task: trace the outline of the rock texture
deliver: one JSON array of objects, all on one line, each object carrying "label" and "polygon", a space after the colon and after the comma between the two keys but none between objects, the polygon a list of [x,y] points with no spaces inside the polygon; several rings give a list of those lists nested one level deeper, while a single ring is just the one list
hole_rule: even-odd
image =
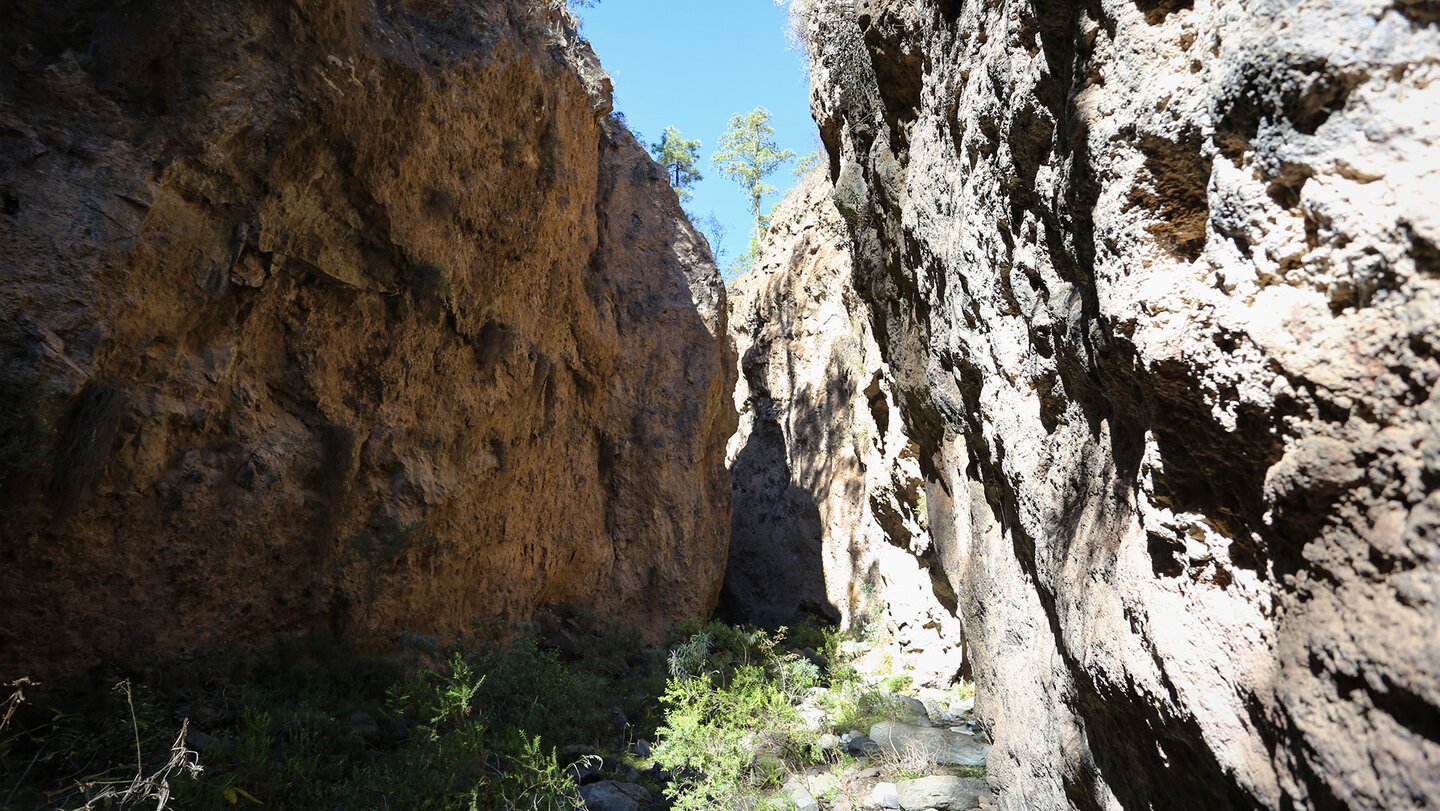
[{"label": "rock texture", "polygon": [[856,274],[926,481],[929,527],[942,569],[957,593],[977,683],[977,711],[995,738],[987,772],[1004,808],[1429,808],[1440,804],[1440,198],[1440,22],[1432,4],[1382,0],[816,1],[806,6],[814,74],[813,106],[853,245]]},{"label": "rock texture", "polygon": [[734,426],[724,292],[703,239],[689,226],[660,170],[610,113],[609,81],[563,11],[548,3],[455,0],[127,3],[19,1],[0,8],[0,226],[4,529],[0,541],[0,672],[44,677],[114,660],[148,660],[218,645],[242,646],[315,626],[381,645],[402,633],[451,635],[478,619],[522,620],[543,603],[574,601],[657,630],[714,607],[724,566],[730,497],[723,447]]},{"label": "rock texture", "polygon": [[732,284],[731,330],[742,367],[734,398],[741,422],[728,451],[734,486],[732,536],[722,604],[743,618],[764,623],[784,622],[806,612],[840,619],[846,627],[886,631],[897,672],[909,669],[920,682],[947,686],[965,666],[953,595],[932,581],[933,550],[925,522],[924,497],[916,446],[906,438],[897,407],[894,383],[871,334],[864,304],[849,281],[853,270],[843,221],[831,201],[833,188],[821,173],[805,179],[775,210],[756,268]]}]

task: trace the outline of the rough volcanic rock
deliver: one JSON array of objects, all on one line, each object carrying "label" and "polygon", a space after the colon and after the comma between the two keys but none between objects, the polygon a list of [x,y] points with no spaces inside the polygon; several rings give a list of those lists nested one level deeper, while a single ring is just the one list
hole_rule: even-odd
[{"label": "rough volcanic rock", "polygon": [[718,596],[730,516],[724,444],[734,426],[724,292],[703,239],[690,227],[659,169],[610,113],[609,81],[563,11],[544,3],[460,1],[22,2],[0,8],[0,218],[4,529],[0,541],[0,672],[44,676],[117,659],[148,660],[217,645],[242,646],[312,626],[380,644],[402,632],[450,635],[475,619],[523,620],[542,603],[570,601],[634,620],[652,631],[710,610]]},{"label": "rough volcanic rock", "polygon": [[816,1],[808,6],[814,107],[853,244],[857,286],[865,300],[927,482],[930,535],[959,601],[977,684],[977,712],[995,738],[987,772],[1004,808],[1419,808],[1440,805],[1440,186],[1440,30],[1432,4],[1373,0],[1151,0]]},{"label": "rough volcanic rock", "polygon": [[892,653],[899,668],[910,667],[920,682],[948,685],[964,665],[953,598],[931,581],[933,553],[925,523],[924,496],[915,445],[905,437],[889,372],[871,335],[864,305],[850,283],[852,268],[843,221],[831,201],[833,189],[823,174],[808,177],[776,209],[756,268],[731,285],[731,333],[742,361],[735,397],[741,427],[730,441],[729,456],[734,485],[733,530],[722,604],[748,620],[782,622],[806,611],[839,617],[848,628],[878,624],[896,644]]}]

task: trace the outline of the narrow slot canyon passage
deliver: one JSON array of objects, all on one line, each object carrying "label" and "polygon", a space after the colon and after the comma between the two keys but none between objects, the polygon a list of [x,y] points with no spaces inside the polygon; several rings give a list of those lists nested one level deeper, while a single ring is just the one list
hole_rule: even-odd
[{"label": "narrow slot canyon passage", "polygon": [[0,6],[0,811],[109,808],[458,809],[465,811],[1213,811],[1420,811],[1440,804],[1440,18],[1428,0],[341,0],[8,0]]}]

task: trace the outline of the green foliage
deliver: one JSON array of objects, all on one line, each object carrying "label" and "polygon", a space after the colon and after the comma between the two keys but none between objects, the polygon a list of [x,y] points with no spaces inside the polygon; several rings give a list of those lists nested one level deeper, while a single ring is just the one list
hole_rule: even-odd
[{"label": "green foliage", "polygon": [[774,138],[774,131],[770,124],[771,113],[762,106],[748,113],[732,115],[727,130],[721,137],[717,151],[711,159],[723,176],[736,181],[749,198],[751,213],[755,220],[755,242],[763,235],[765,225],[761,210],[762,198],[777,191],[764,180],[781,166],[795,158],[793,151],[780,149]]},{"label": "green foliage", "polygon": [[[500,644],[467,639],[447,650],[440,666],[406,672],[395,662],[374,662],[348,654],[324,635],[277,645],[268,656],[237,662],[225,672],[181,674],[171,667],[134,692],[133,705],[114,693],[57,701],[71,706],[65,712],[30,706],[8,718],[19,697],[0,705],[0,798],[6,808],[73,808],[97,797],[120,777],[128,785],[136,776],[137,748],[146,776],[171,760],[177,733],[189,721],[189,739],[205,767],[194,781],[175,773],[168,784],[175,808],[216,808],[259,803],[276,809],[350,808],[363,799],[366,808],[528,810],[578,808],[576,787],[556,755],[556,746],[615,735],[606,706],[618,688],[585,667],[565,665],[531,638]],[[638,632],[619,633],[613,645],[638,644]],[[621,655],[600,650],[599,661]]]},{"label": "green foliage", "polygon": [[744,797],[755,797],[765,786],[776,786],[782,777],[774,759],[763,755],[803,755],[812,744],[800,725],[796,709],[774,680],[758,665],[737,666],[729,683],[722,683],[714,673],[688,679],[672,679],[661,701],[666,710],[666,724],[658,731],[659,742],[653,753],[658,763],[678,776],[668,791],[680,811],[744,807]]},{"label": "green foliage", "polygon": [[752,807],[765,788],[778,786],[784,780],[784,758],[808,764],[819,760],[813,734],[802,723],[796,705],[822,680],[818,666],[804,658],[779,651],[788,631],[783,626],[772,633],[713,622],[702,627],[689,627],[690,637],[672,650],[670,660],[672,677],[661,700],[666,715],[655,752],[656,760],[680,778],[668,790],[678,809]]},{"label": "green foliage", "polygon": [[[64,713],[28,704],[16,711],[29,684],[14,684],[14,697],[0,704],[0,799],[6,808],[75,808],[109,791],[120,807],[138,807],[138,797],[116,788],[137,783],[139,774],[160,780],[142,785],[152,798],[158,785],[173,793],[172,807],[377,808],[557,811],[580,806],[575,783],[557,751],[566,744],[614,754],[639,737],[655,742],[653,758],[676,776],[666,789],[679,809],[782,808],[787,800],[773,795],[788,773],[821,760],[812,723],[841,733],[904,713],[885,689],[868,684],[845,658],[866,646],[830,628],[761,629],[691,621],[673,646],[643,650],[638,631],[580,608],[560,606],[536,621],[541,635],[490,643],[472,635],[441,649],[432,638],[408,634],[400,642],[412,661],[362,659],[321,633],[280,643],[267,654],[195,674],[167,665],[131,694],[107,693],[72,702]],[[791,648],[824,648],[829,659],[828,673]],[[620,707],[633,726],[619,726],[612,704]],[[908,676],[886,681],[888,689],[904,690]]]},{"label": "green foliage", "polygon": [[701,140],[684,140],[676,128],[667,125],[660,141],[649,145],[650,150],[656,161],[666,169],[668,179],[682,202],[688,202],[694,197],[690,190],[694,183],[704,179],[696,167]]},{"label": "green foliage", "polygon": [[799,158],[793,171],[797,180],[802,180],[820,165],[826,159],[819,150],[814,150],[809,153]]},{"label": "green foliage", "polygon": [[726,269],[726,276],[732,280],[750,271],[755,265],[759,258],[761,251],[761,242],[753,231],[746,251],[735,258]]},{"label": "green foliage", "polygon": [[897,715],[897,709],[888,693],[876,686],[867,686],[853,668],[845,667],[832,672],[831,685],[817,697],[817,702],[826,712],[826,727],[839,735],[852,730],[867,731],[874,724],[881,721],[894,719]]}]

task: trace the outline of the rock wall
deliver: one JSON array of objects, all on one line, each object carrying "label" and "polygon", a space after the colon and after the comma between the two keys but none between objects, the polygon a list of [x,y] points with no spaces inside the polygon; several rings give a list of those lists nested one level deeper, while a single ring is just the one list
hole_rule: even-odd
[{"label": "rock wall", "polygon": [[844,222],[832,201],[833,186],[818,172],[803,180],[775,210],[756,267],[732,284],[730,330],[742,361],[734,399],[741,425],[729,444],[728,457],[734,482],[733,531],[721,605],[739,617],[764,624],[785,622],[808,613],[840,620],[842,627],[871,632],[888,642],[896,672],[911,673],[919,683],[947,687],[964,668],[963,647],[954,598],[936,563],[926,524],[925,498],[916,445],[905,436],[891,376],[871,333],[866,308],[851,283],[853,269]]},{"label": "rock wall", "polygon": [[1440,804],[1440,287],[1440,25],[1433,4],[1384,0],[983,0],[814,0],[795,9],[807,17],[814,78],[812,101],[855,254],[855,273],[926,478],[929,524],[942,568],[957,593],[983,719],[995,739],[988,772],[1005,809],[1428,808]]},{"label": "rock wall", "polygon": [[401,633],[451,635],[479,620],[522,620],[543,603],[574,601],[654,631],[713,609],[720,588],[731,510],[723,446],[734,427],[724,291],[704,241],[687,222],[661,171],[610,113],[610,83],[567,15],[548,3],[459,0],[125,3],[21,1],[0,8],[0,257],[0,380],[6,395],[0,446],[4,521],[0,544],[0,675],[71,676],[93,666],[254,644],[291,631],[321,627],[366,644],[384,645]]}]

